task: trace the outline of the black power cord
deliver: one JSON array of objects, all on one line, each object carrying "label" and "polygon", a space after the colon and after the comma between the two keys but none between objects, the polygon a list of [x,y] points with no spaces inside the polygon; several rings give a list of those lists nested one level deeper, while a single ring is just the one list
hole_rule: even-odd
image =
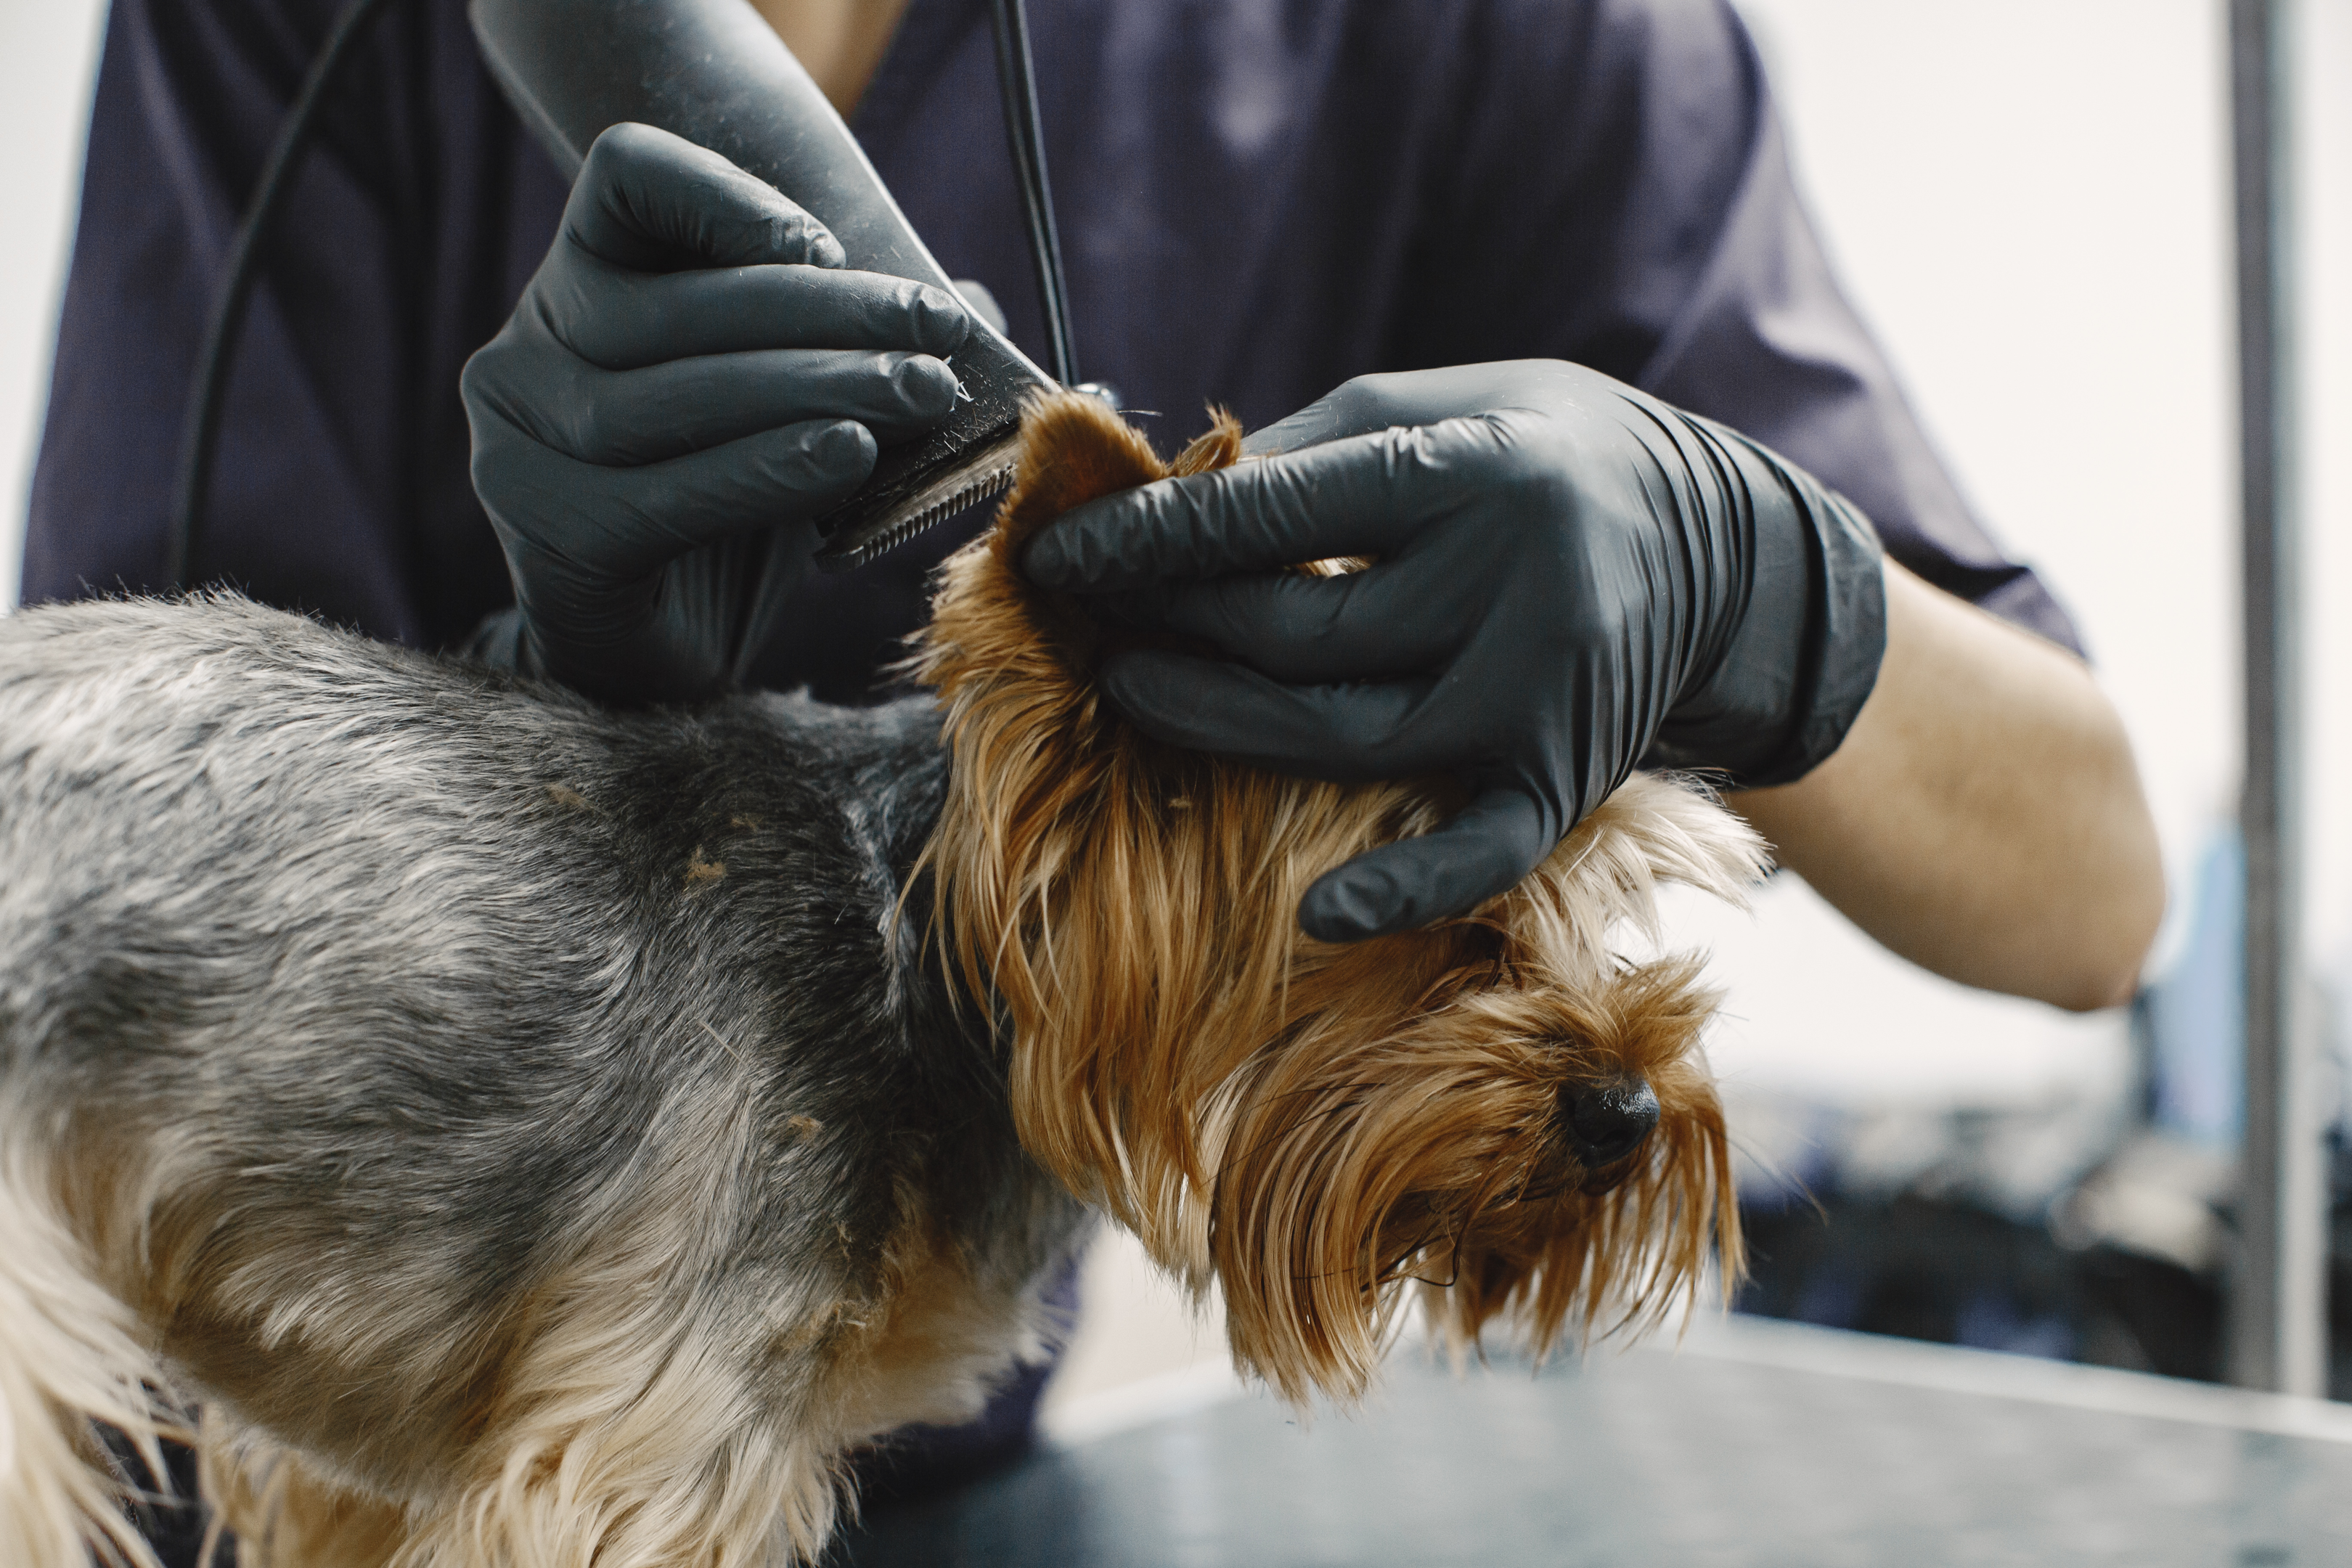
[{"label": "black power cord", "polygon": [[165,578],[172,590],[186,589],[193,551],[201,530],[220,421],[223,395],[235,346],[270,230],[326,96],[367,25],[391,0],[352,0],[339,17],[311,65],[266,158],[261,174],[235,237],[227,275],[215,297],[199,355],[184,421],[166,542]]},{"label": "black power cord", "polygon": [[1052,373],[1062,385],[1074,388],[1078,384],[1066,280],[1048,182],[1024,0],[991,0],[1000,88],[1007,132],[1020,187],[1024,218],[1046,330]]}]

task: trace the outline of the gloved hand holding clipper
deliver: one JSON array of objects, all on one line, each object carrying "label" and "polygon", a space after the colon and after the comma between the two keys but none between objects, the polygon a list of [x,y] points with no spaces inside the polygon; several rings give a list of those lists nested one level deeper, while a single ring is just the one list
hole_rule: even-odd
[{"label": "gloved hand holding clipper", "polygon": [[[1041,585],[1103,597],[1105,611],[1205,640],[1235,662],[1148,648],[1113,655],[1101,674],[1106,691],[1134,721],[1161,740],[1339,782],[1450,773],[1470,791],[1466,808],[1435,832],[1370,851],[1317,881],[1299,910],[1306,931],[1328,941],[1358,940],[1461,913],[1513,885],[1639,764],[1719,769],[1739,786],[1790,782],[1834,751],[1874,687],[1885,641],[1885,590],[1876,537],[1849,505],[1749,441],[1591,371],[1565,363],[1531,361],[1363,377],[1250,439],[1256,461],[1090,503],[1038,536],[1024,564]],[[1360,574],[1318,578],[1278,569],[1340,554],[1376,557]]]},{"label": "gloved hand holding clipper", "polygon": [[482,649],[490,657],[611,701],[681,700],[737,683],[815,545],[814,521],[864,484],[883,445],[917,436],[950,413],[959,387],[946,363],[971,330],[963,304],[943,289],[844,268],[841,246],[814,217],[720,156],[646,125],[617,125],[595,142],[572,193],[558,237],[504,329],[467,364],[462,389],[473,435],[472,478],[509,563],[518,610]]}]

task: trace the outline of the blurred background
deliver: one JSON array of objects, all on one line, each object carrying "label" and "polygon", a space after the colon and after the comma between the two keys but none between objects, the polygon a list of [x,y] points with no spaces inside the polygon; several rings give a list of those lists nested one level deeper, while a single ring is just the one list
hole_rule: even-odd
[{"label": "blurred background", "polygon": [[[1712,1047],[1746,1152],[1742,1188],[1759,1262],[1743,1309],[1842,1326],[2204,1377],[2216,1375],[2238,1122],[2236,552],[2223,8],[2218,0],[1744,0],[1790,130],[1800,175],[1843,276],[1980,512],[2069,604],[2134,738],[2163,838],[2173,906],[2136,1005],[2085,1017],[1955,987],[1878,951],[1791,877],[1766,889],[1752,917],[1681,902],[1676,942],[1708,947],[1730,1000]],[[2303,0],[2296,13],[2305,514],[2308,556],[2309,944],[2332,1064],[2352,1059],[2352,814],[2330,812],[2330,782],[2352,775],[2352,617],[2330,612],[2352,593],[2352,0]],[[15,603],[16,539],[45,394],[56,292],[68,252],[87,91],[103,17],[100,0],[0,4],[0,606]],[[1124,1247],[1105,1243],[1089,1267],[1089,1319],[1055,1394],[1057,1419],[1073,1431],[1138,1391],[1227,1379],[1213,1310],[1200,1323]],[[2352,1225],[2339,1226],[2336,1388],[2352,1395]],[[2339,1160],[2338,1212],[2352,1191],[2352,1161]],[[2352,1079],[2337,1067],[2326,1090],[2333,1106]]]}]

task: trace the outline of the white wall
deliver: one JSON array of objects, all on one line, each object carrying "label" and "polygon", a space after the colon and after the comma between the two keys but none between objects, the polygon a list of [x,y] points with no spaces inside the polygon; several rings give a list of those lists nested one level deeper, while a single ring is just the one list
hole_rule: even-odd
[{"label": "white wall", "polygon": [[90,83],[102,27],[103,0],[0,0],[0,214],[5,216],[6,243],[0,246],[0,614],[16,604],[23,513],[46,396],[56,302],[69,249]]}]

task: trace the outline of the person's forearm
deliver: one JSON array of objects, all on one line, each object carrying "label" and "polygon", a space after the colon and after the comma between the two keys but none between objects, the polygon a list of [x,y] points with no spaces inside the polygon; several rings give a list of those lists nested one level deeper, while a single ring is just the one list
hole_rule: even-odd
[{"label": "person's forearm", "polygon": [[2164,907],[2163,875],[2152,823],[2121,722],[2086,668],[2067,652],[1937,590],[1891,563],[1887,566],[1887,651],[1876,688],[1839,751],[1797,784],[1731,795],[1730,800],[1777,847],[1779,858],[1874,937],[1899,954],[1957,981],[2084,1010],[2128,999]]}]

